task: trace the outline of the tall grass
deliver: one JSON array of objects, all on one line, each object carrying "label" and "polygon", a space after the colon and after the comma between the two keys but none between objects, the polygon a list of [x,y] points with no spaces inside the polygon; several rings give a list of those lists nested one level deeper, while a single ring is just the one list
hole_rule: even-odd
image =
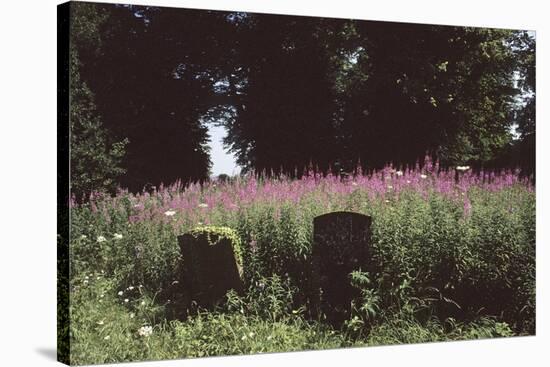
[{"label": "tall grass", "polygon": [[[311,172],[296,180],[282,176],[268,179],[251,175],[225,183],[174,185],[138,194],[121,191],[114,197],[93,194],[87,204],[72,204],[71,293],[73,352],[78,362],[83,363],[290,350],[532,334],[535,330],[535,188],[513,172],[480,172],[444,170],[427,162],[422,168],[401,171],[388,167],[383,170],[342,179],[335,176],[321,176]],[[309,277],[314,216],[337,210],[349,210],[373,216],[372,260],[349,278],[361,291],[361,297],[353,301],[353,315],[340,330],[333,330],[318,319],[309,318],[307,296],[311,293]],[[242,297],[231,295],[221,309],[199,312],[184,320],[179,312],[177,299],[179,252],[176,236],[200,225],[228,226],[236,230],[242,242],[245,285],[248,290]],[[106,323],[97,325],[105,315],[111,315],[109,338],[105,339]],[[152,326],[153,334],[144,337],[137,332],[142,326]]]}]

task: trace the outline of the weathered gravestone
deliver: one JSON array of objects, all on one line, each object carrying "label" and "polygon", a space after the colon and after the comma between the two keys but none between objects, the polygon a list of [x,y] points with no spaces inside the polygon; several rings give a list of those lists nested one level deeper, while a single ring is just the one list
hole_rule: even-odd
[{"label": "weathered gravestone", "polygon": [[326,315],[328,322],[335,326],[339,326],[350,316],[352,299],[359,296],[359,290],[351,286],[349,274],[353,271],[366,266],[369,256],[371,217],[353,212],[333,212],[314,218],[313,269],[313,289],[315,293],[312,302],[314,308]]},{"label": "weathered gravestone", "polygon": [[178,241],[183,259],[183,285],[189,301],[193,301],[203,307],[210,307],[221,301],[228,291],[232,289],[239,293],[243,290],[242,273],[242,258],[239,238],[232,229],[225,227],[204,226],[196,228],[189,232],[178,237]]}]

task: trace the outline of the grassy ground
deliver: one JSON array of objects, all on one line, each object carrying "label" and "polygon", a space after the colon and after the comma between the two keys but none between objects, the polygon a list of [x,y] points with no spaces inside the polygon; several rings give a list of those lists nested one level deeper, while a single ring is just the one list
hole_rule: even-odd
[{"label": "grassy ground", "polygon": [[[128,305],[123,297],[118,295],[111,281],[104,279],[99,275],[93,274],[95,278],[82,285],[72,295],[72,364],[90,364],[145,360],[153,360],[241,354],[294,351],[408,343],[416,343],[451,340],[462,340],[515,335],[507,324],[486,317],[466,323],[448,321],[443,325],[435,319],[422,323],[412,315],[400,314],[380,322],[365,335],[357,333],[351,329],[335,330],[320,322],[307,320],[298,312],[281,313],[274,318],[260,314],[252,308],[259,306],[246,302],[250,310],[237,309],[200,312],[185,321],[163,319],[163,310],[150,298],[143,296],[132,299],[132,305]],[[147,334],[148,325],[153,328]]]},{"label": "grassy ground", "polygon": [[[250,177],[232,182],[160,188],[156,192],[137,195],[121,192],[114,197],[95,195],[85,204],[73,204],[72,217],[70,303],[71,363],[83,364],[273,352],[495,337],[533,334],[535,322],[535,195],[531,184],[521,180],[512,172],[475,175],[467,172],[456,182],[454,172],[439,172],[427,165],[423,170],[397,171],[389,168],[371,175],[359,175],[348,180],[310,175],[298,180],[277,179],[259,180]],[[335,210],[349,210],[373,216],[372,261],[350,276],[350,281],[359,291],[360,296],[353,300],[351,316],[341,327],[332,328],[321,317],[311,317],[304,294],[310,293],[307,266],[311,260],[312,220],[315,216]],[[170,290],[181,281],[177,268],[181,260],[176,236],[198,226],[226,226],[234,229],[240,238],[246,290],[241,296],[231,293],[216,309],[199,309],[183,318],[177,294]]]}]

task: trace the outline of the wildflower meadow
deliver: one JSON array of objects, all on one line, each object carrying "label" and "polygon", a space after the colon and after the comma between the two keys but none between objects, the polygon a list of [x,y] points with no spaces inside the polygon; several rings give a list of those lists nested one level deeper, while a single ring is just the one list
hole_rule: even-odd
[{"label": "wildflower meadow", "polygon": [[[388,166],[382,170],[363,172],[359,169],[350,176],[320,175],[311,170],[298,179],[272,175],[251,174],[222,181],[164,186],[135,194],[120,190],[115,196],[93,193],[84,203],[74,199],[71,204],[70,277],[70,319],[71,364],[85,364],[317,349],[528,335],[535,334],[535,184],[513,171],[475,171],[465,166],[443,169],[428,159],[423,165],[401,170]],[[372,219],[371,261],[349,275],[350,282],[361,295],[352,301],[350,318],[337,328],[325,323],[322,315],[312,315],[306,296],[311,292],[310,271],[314,216],[335,211],[350,211],[369,215]],[[237,234],[245,289],[241,294],[231,291],[215,307],[183,309],[181,301],[185,294],[180,271],[181,256],[176,237],[195,228],[227,227]]]},{"label": "wildflower meadow", "polygon": [[73,1],[58,5],[58,162],[57,167],[58,361],[73,365],[328,349],[530,335],[536,334],[535,246],[536,34],[534,30],[450,25],[341,18],[329,13],[312,16],[277,13]]}]

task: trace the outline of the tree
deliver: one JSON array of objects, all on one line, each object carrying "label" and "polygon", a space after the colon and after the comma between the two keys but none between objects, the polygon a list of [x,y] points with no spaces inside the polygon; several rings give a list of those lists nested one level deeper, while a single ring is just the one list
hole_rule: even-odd
[{"label": "tree", "polygon": [[300,18],[272,15],[247,14],[240,22],[240,31],[237,35],[240,41],[235,58],[237,70],[246,70],[244,77],[239,83],[241,87],[232,118],[227,120],[228,134],[226,141],[236,155],[239,163],[244,169],[267,173],[274,172],[294,173],[296,169],[300,175],[310,162],[325,170],[334,154],[331,144],[334,134],[331,118],[333,96],[327,74],[327,60],[324,56],[324,45],[317,39],[321,36],[323,25],[316,18]]},{"label": "tree", "polygon": [[516,55],[509,43],[515,32],[504,30],[301,17],[248,14],[241,21],[240,43],[236,58],[239,68],[246,70],[240,99],[226,123],[229,130],[227,142],[245,168],[294,174],[296,168],[299,174],[310,162],[325,171],[329,165],[338,165],[349,171],[360,161],[366,168],[378,168],[387,163],[412,164],[429,152],[445,165],[471,164],[480,165],[487,164],[512,141],[510,126],[515,96],[518,92],[512,83]]},{"label": "tree", "polygon": [[96,191],[113,191],[116,187],[118,177],[125,172],[120,165],[121,160],[124,155],[124,150],[127,140],[113,142],[98,115],[93,94],[86,83],[81,79],[80,72],[82,65],[79,56],[79,48],[90,48],[96,50],[99,45],[98,28],[104,18],[93,5],[82,3],[73,3],[70,8],[71,12],[71,21],[69,73],[69,97],[70,159],[70,188],[72,193],[79,200],[89,193]]},{"label": "tree", "polygon": [[345,149],[346,155],[371,167],[379,167],[385,163],[412,164],[428,151],[447,165],[482,163],[491,159],[511,138],[508,115],[511,110],[515,91],[512,87],[513,55],[505,43],[509,35],[507,31],[454,27],[372,22],[352,22],[355,37],[348,52],[356,52],[355,62],[351,67],[354,76],[342,86],[338,98],[343,107],[339,116],[346,139]]},{"label": "tree", "polygon": [[518,32],[512,42],[518,62],[518,86],[521,91],[518,107],[516,111],[515,120],[517,126],[517,130],[520,135],[519,148],[519,163],[525,175],[535,175],[535,166],[536,118],[535,114],[536,110],[536,60],[535,55],[536,41],[534,35],[526,31]]},{"label": "tree", "polygon": [[[163,8],[146,6],[94,4],[96,13],[108,17],[108,21],[87,22],[96,28],[88,35],[101,34],[101,47],[80,47],[80,75],[95,93],[96,108],[91,115],[99,116],[116,139],[130,138],[123,165],[127,172],[119,182],[134,191],[140,190],[147,184],[169,183],[179,179],[185,182],[207,180],[210,166],[207,125],[211,122],[228,128],[225,144],[245,171],[299,175],[311,166],[326,172],[330,167],[350,171],[360,162],[364,168],[379,168],[388,162],[398,165],[413,164],[428,152],[443,165],[488,166],[509,154],[516,155],[511,127],[514,120],[522,137],[522,156],[531,157],[534,150],[534,97],[518,107],[515,99],[521,91],[525,97],[534,93],[534,41],[518,31],[305,17]],[[514,84],[514,72],[519,72],[519,85]]]},{"label": "tree", "polygon": [[146,184],[170,183],[179,179],[184,182],[204,180],[208,178],[210,165],[206,116],[216,114],[211,108],[219,104],[221,81],[224,80],[224,57],[227,52],[223,40],[231,26],[225,19],[226,13],[124,5],[106,5],[97,5],[109,13],[109,21],[104,23],[100,29],[102,37],[101,55],[88,54],[85,74],[97,96],[98,109],[108,127],[117,136],[127,136],[130,140],[124,165],[128,172],[121,180],[121,184],[133,191],[141,190]]}]

